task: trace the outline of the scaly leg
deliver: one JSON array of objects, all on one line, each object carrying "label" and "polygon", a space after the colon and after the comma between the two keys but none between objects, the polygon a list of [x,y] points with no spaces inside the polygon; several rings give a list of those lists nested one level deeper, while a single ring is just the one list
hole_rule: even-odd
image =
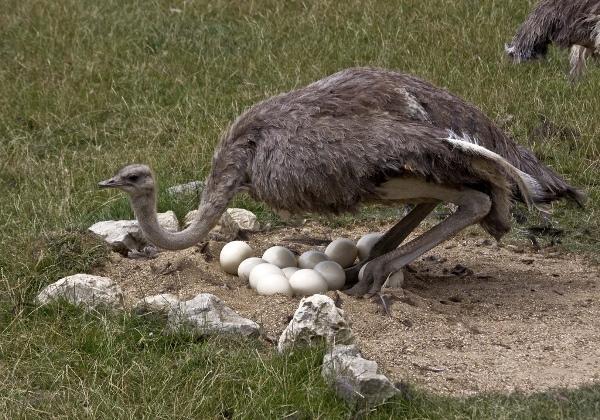
[{"label": "scaly leg", "polygon": [[365,269],[362,280],[345,292],[350,295],[359,296],[369,293],[375,293],[379,291],[389,274],[397,271],[431,249],[453,236],[466,227],[479,221],[489,212],[491,205],[491,200],[486,194],[470,189],[455,190],[448,199],[458,205],[456,212],[434,227],[417,238],[393,251],[373,259]]},{"label": "scaly leg", "polygon": [[367,262],[386,253],[398,247],[436,207],[438,203],[423,203],[416,206],[398,223],[388,230],[384,235],[372,248],[366,260]]},{"label": "scaly leg", "polygon": [[438,203],[425,203],[417,205],[404,217],[384,234],[373,247],[366,259],[353,266],[346,269],[346,286],[353,286],[358,280],[358,274],[363,265],[369,261],[386,253],[393,250],[400,245],[421,222],[435,207]]}]

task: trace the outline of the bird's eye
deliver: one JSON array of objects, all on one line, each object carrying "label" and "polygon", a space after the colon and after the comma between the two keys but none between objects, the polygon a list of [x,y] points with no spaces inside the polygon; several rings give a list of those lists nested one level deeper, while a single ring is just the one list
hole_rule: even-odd
[{"label": "bird's eye", "polygon": [[139,176],[137,175],[131,175],[127,176],[127,178],[129,181],[136,182],[139,178]]}]

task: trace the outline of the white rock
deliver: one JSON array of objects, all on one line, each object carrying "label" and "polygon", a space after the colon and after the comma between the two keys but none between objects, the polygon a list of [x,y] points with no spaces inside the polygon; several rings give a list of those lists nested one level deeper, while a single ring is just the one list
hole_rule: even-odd
[{"label": "white rock", "polygon": [[241,229],[255,232],[260,230],[260,225],[255,214],[245,209],[237,208],[228,208],[227,212],[235,222],[238,226],[240,230]]},{"label": "white rock", "polygon": [[341,398],[352,404],[365,404],[372,405],[380,403],[396,395],[399,391],[386,376],[377,373],[377,362],[363,359],[356,345],[336,345],[324,357],[322,368],[322,376]]},{"label": "white rock", "polygon": [[238,272],[237,273],[240,279],[244,281],[248,281],[250,273],[253,268],[259,264],[266,263],[262,258],[256,257],[250,257],[241,262],[238,268]]},{"label": "white rock", "polygon": [[263,254],[262,258],[266,261],[281,268],[290,267],[295,267],[297,264],[295,255],[291,251],[286,248],[282,246],[274,246],[267,249]]},{"label": "white rock", "polygon": [[167,293],[151,296],[147,296],[141,299],[134,305],[132,309],[134,313],[139,315],[156,314],[167,315],[171,308],[180,302],[177,296]]},{"label": "white rock", "polygon": [[177,185],[167,188],[166,193],[172,196],[194,193],[200,193],[204,188],[204,181],[193,181],[183,184]]},{"label": "white rock", "polygon": [[289,280],[290,285],[293,291],[295,296],[309,296],[315,294],[328,292],[328,285],[325,279],[316,271],[312,269],[300,269],[291,276]]},{"label": "white rock", "polygon": [[298,308],[294,314],[293,318],[281,335],[278,344],[278,351],[283,352],[291,349],[296,346],[308,346],[320,343],[324,341],[327,345],[331,346],[335,344],[349,344],[354,341],[354,337],[350,328],[350,323],[346,318],[343,310],[336,307],[332,299],[324,295],[314,295],[301,300]]},{"label": "white rock", "polygon": [[344,270],[341,265],[334,261],[323,261],[314,266],[314,271],[318,272],[325,280],[328,286],[328,290],[339,290],[344,286],[346,278]]},{"label": "white rock", "polygon": [[[256,231],[260,230],[260,225],[257,220],[257,217],[251,212],[247,210],[238,208],[228,208],[221,216],[218,223],[212,228],[211,233],[221,235],[230,240],[236,237],[241,229],[251,231]],[[184,227],[188,227],[197,216],[199,210],[192,210],[185,215],[184,222]]]},{"label": "white rock", "polygon": [[226,244],[221,250],[219,259],[221,267],[226,273],[233,274],[237,274],[239,266],[243,260],[251,257],[253,253],[252,247],[243,241],[233,241]]},{"label": "white rock", "polygon": [[109,278],[85,274],[76,274],[61,279],[54,283],[46,287],[37,295],[36,300],[38,304],[43,305],[60,300],[65,300],[73,304],[82,306],[88,309],[109,309],[114,310],[123,308],[123,295],[120,287]]},{"label": "white rock", "polygon": [[[129,250],[141,251],[148,243],[143,234],[137,220],[112,220],[95,223],[88,230],[97,235],[110,245],[113,250],[124,253]],[[171,232],[176,232],[179,228],[179,223],[173,211],[168,211],[157,215],[159,224],[165,229]]]},{"label": "white rock", "polygon": [[196,333],[200,335],[231,334],[236,334],[244,336],[258,336],[259,332],[259,326],[251,320],[242,317],[230,308],[225,305],[219,298],[211,294],[204,293],[198,295],[192,299],[172,307],[168,315],[167,331],[175,331],[182,327],[191,329]]},{"label": "white rock", "polygon": [[278,267],[272,264],[268,263],[262,263],[264,264],[259,264],[254,267],[250,272],[249,279],[249,284],[251,288],[256,289],[257,284],[260,279],[272,274],[276,274],[283,275],[283,271]]},{"label": "white rock", "polygon": [[[209,236],[218,237],[218,238],[230,241],[234,239],[238,236],[239,231],[239,227],[228,212],[224,212],[221,216],[217,224],[213,227],[209,233]],[[184,222],[184,228],[187,228],[198,216],[198,210],[192,210],[185,215]]]},{"label": "white rock", "polygon": [[141,230],[136,220],[111,220],[94,223],[88,230],[99,236],[110,245],[113,250],[120,252],[125,252],[129,250],[138,250],[142,248],[142,244],[141,243],[144,239],[141,234]]},{"label": "white rock", "polygon": [[391,274],[388,278],[383,285],[383,288],[397,288],[395,289],[402,288],[402,287],[404,283],[404,274],[403,270],[400,270],[396,272]]},{"label": "white rock", "polygon": [[296,267],[287,267],[282,269],[283,272],[286,277],[289,280],[294,273],[300,270],[300,268]]},{"label": "white rock", "polygon": [[198,213],[198,210],[191,210],[185,215],[183,225],[184,229],[188,227],[197,217]]},{"label": "white rock", "polygon": [[258,294],[263,295],[268,295],[281,294],[289,296],[293,296],[293,291],[290,285],[289,281],[284,275],[276,274],[272,274],[265,277],[259,279],[256,286],[256,290]]},{"label": "white rock", "polygon": [[342,268],[346,268],[352,265],[357,257],[358,251],[356,246],[352,240],[344,238],[340,238],[331,242],[326,248],[324,252],[330,260],[337,262]]},{"label": "white rock", "polygon": [[328,260],[328,258],[326,254],[322,252],[314,250],[303,252],[298,259],[298,266],[303,269],[310,269],[314,268],[314,266],[320,262]]},{"label": "white rock", "polygon": [[384,234],[378,233],[368,233],[362,237],[358,240],[356,246],[358,250],[358,256],[361,261],[368,257],[369,253],[375,244]]},{"label": "white rock", "polygon": [[171,232],[175,232],[179,230],[179,222],[174,212],[169,210],[169,211],[162,213],[157,213],[157,218],[160,226],[162,226],[166,230]]}]

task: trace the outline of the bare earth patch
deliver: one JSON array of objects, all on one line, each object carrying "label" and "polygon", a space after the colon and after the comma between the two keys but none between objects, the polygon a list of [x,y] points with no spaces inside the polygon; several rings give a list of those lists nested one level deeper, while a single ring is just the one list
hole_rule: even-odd
[{"label": "bare earth patch", "polygon": [[[559,253],[550,248],[538,251],[510,246],[499,247],[492,241],[483,241],[479,230],[472,228],[465,233],[433,250],[411,266],[413,272],[407,274],[404,289],[384,293],[391,294],[390,316],[373,300],[352,298],[341,293],[342,306],[351,320],[364,356],[378,362],[385,373],[394,381],[405,380],[435,392],[456,395],[468,395],[482,392],[539,391],[556,387],[573,387],[600,380],[600,269],[579,256]],[[242,315],[262,324],[266,336],[277,339],[298,305],[299,298],[258,296],[236,277],[223,273],[218,266],[219,250],[225,244],[212,241],[206,245],[177,252],[161,252],[157,258],[149,260],[122,259],[115,254],[112,263],[94,273],[109,276],[123,288],[127,305],[146,295],[170,292],[189,299],[201,292],[214,293]],[[349,228],[330,228],[314,223],[251,235],[249,241],[259,257],[267,247],[280,244],[298,253],[325,247],[304,244],[306,238],[334,239],[342,236],[356,239],[367,231],[384,231],[391,224],[373,221]],[[458,263],[465,267],[453,271]]]}]

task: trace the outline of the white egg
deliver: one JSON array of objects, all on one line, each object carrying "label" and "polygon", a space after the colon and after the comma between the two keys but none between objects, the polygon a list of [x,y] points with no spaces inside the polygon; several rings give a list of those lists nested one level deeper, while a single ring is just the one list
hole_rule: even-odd
[{"label": "white egg", "polygon": [[265,251],[262,257],[264,260],[281,268],[297,266],[296,257],[291,251],[286,248],[282,246],[273,246]]},{"label": "white egg", "polygon": [[325,253],[329,259],[336,262],[341,265],[342,268],[346,268],[352,265],[357,257],[358,251],[356,246],[352,240],[344,238],[340,238],[331,242],[325,249]]},{"label": "white egg", "polygon": [[262,263],[255,266],[250,272],[249,279],[249,283],[252,288],[255,289],[257,284],[260,279],[268,276],[274,274],[283,275],[283,271],[278,267],[272,264],[268,263]]},{"label": "white egg", "polygon": [[344,286],[346,278],[344,270],[341,265],[334,261],[322,261],[315,266],[314,269],[317,272],[324,278],[328,286],[329,290],[338,290]]},{"label": "white egg", "polygon": [[298,266],[302,269],[311,269],[320,262],[328,260],[328,258],[326,254],[322,252],[314,250],[303,252],[298,259]]},{"label": "white egg", "polygon": [[404,281],[404,274],[403,270],[400,270],[396,272],[391,274],[387,279],[383,285],[383,288],[402,288]]},{"label": "white egg", "polygon": [[283,294],[289,296],[293,296],[293,291],[290,285],[289,281],[284,275],[276,274],[271,274],[266,276],[259,279],[256,285],[256,290],[258,294],[262,295],[266,295]]},{"label": "white egg", "polygon": [[245,242],[241,241],[233,241],[226,244],[222,249],[220,253],[220,264],[224,271],[230,274],[237,274],[238,268],[242,261],[252,256],[253,252],[252,248]]},{"label": "white egg", "polygon": [[237,272],[240,279],[244,281],[248,281],[251,270],[257,265],[263,263],[267,262],[261,258],[257,257],[252,257],[246,259],[240,263],[239,267]]},{"label": "white egg", "polygon": [[378,233],[368,233],[360,238],[357,242],[356,246],[358,250],[358,256],[361,261],[368,257],[369,253],[375,244],[384,234]]},{"label": "white egg", "polygon": [[325,280],[319,273],[311,269],[300,269],[291,276],[289,282],[295,295],[300,296],[309,296],[315,294],[323,293],[327,292],[328,288],[327,282]]},{"label": "white egg", "polygon": [[[404,281],[404,274],[403,270],[400,270],[391,274],[387,279],[381,288],[402,288]],[[369,264],[366,263],[359,272],[358,276],[358,280],[361,281],[363,277],[365,268]]]},{"label": "white egg", "polygon": [[298,267],[287,267],[282,269],[283,272],[286,277],[286,278],[290,279],[293,274],[297,271],[300,270]]}]

